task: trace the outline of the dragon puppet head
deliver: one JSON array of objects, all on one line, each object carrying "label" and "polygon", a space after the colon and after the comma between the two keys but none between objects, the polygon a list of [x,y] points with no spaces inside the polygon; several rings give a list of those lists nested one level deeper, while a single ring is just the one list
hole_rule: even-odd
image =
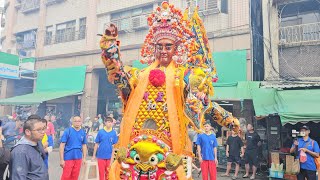
[{"label": "dragon puppet head", "polygon": [[178,168],[182,161],[182,158],[178,158],[173,154],[169,152],[169,146],[162,141],[153,136],[142,135],[142,136],[137,137],[130,143],[129,148],[125,148],[119,149],[117,156],[117,160],[121,163],[130,165],[134,165],[134,169],[135,171],[144,173],[157,171],[159,169],[163,169],[174,170]]},{"label": "dragon puppet head", "polygon": [[154,170],[158,167],[159,168],[163,168],[165,167],[165,163],[164,159],[165,155],[165,150],[156,144],[151,142],[138,142],[138,143],[132,146],[129,150],[129,156],[127,160],[127,163],[132,164],[136,164],[136,170],[146,172]]}]

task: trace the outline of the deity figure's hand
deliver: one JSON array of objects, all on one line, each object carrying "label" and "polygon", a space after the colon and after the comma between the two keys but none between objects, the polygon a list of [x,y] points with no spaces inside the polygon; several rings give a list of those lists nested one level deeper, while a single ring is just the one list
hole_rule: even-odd
[{"label": "deity figure's hand", "polygon": [[108,28],[105,30],[105,34],[103,34],[101,39],[100,42],[100,47],[102,50],[101,57],[107,71],[108,81],[113,84],[117,86],[119,90],[121,90],[120,94],[125,100],[130,95],[131,89],[129,83],[129,78],[128,74],[124,71],[124,68],[120,59],[120,41],[116,38],[118,38],[118,31],[117,27],[113,24],[110,24]]}]

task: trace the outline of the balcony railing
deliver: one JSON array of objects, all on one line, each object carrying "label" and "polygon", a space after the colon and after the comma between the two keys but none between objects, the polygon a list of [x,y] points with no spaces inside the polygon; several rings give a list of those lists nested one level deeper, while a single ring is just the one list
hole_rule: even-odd
[{"label": "balcony railing", "polygon": [[84,30],[76,31],[70,31],[62,33],[56,33],[55,35],[51,35],[49,34],[45,36],[45,40],[44,45],[49,45],[74,41],[85,39],[86,35],[86,29],[82,29]]},{"label": "balcony railing", "polygon": [[304,24],[300,25],[283,27],[280,28],[280,45],[291,46],[293,46],[303,44],[316,44],[320,43],[320,22],[316,23]]},{"label": "balcony railing", "polygon": [[36,46],[36,40],[25,40],[27,41],[17,42],[17,49],[34,49]]},{"label": "balcony railing", "polygon": [[34,11],[39,10],[40,6],[40,0],[23,0],[21,3],[21,11],[24,13],[28,13]]},{"label": "balcony railing", "polygon": [[[133,31],[142,29],[146,29],[148,26],[147,20],[148,14],[143,14],[145,15],[133,16],[129,17],[120,19],[111,20],[111,22],[107,23],[106,23],[104,28],[106,27],[111,23],[115,24],[118,28],[118,30],[120,33],[123,32],[133,32]],[[103,31],[104,33],[104,30]]]}]

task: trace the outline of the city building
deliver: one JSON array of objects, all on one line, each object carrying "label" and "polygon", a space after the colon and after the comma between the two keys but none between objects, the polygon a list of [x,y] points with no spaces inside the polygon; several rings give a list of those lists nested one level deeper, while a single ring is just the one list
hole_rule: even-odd
[{"label": "city building", "polygon": [[265,80],[277,82],[282,81],[288,81],[295,86],[299,86],[299,84],[311,84],[320,80],[320,62],[318,59],[318,54],[320,50],[319,44],[320,40],[319,32],[320,24],[319,18],[320,14],[319,10],[320,2],[316,0],[275,0],[271,1],[263,1],[263,31],[265,76]]},{"label": "city building", "polygon": [[[25,57],[36,57],[35,67],[36,71],[54,68],[65,68],[86,65],[86,73],[83,93],[47,102],[46,104],[71,104],[74,114],[77,107],[81,107],[80,114],[84,117],[93,117],[99,114],[107,114],[118,110],[121,105],[113,86],[107,82],[105,71],[100,59],[99,41],[100,37],[96,34],[102,34],[106,26],[112,22],[119,27],[119,37],[121,43],[122,60],[127,66],[140,59],[140,49],[148,30],[147,17],[162,1],[158,0],[120,0],[116,1],[104,0],[6,0],[5,7],[5,14],[6,18],[5,28],[1,37],[3,52],[14,54]],[[207,31],[211,48],[216,52],[239,50],[246,51],[246,70],[245,80],[252,80],[251,49],[251,41],[249,11],[249,0],[169,0],[176,6],[184,9],[188,6],[192,7],[199,6],[199,13],[202,17]],[[10,90],[18,80],[2,79],[2,85],[1,98],[8,98],[16,95]],[[5,106],[0,106],[0,114],[11,113],[12,108]],[[36,87],[36,83],[31,84]]]},{"label": "city building", "polygon": [[263,108],[267,109],[264,114],[260,113],[259,115],[265,115],[270,127],[267,133],[270,135],[268,139],[269,149],[271,151],[282,148],[290,148],[290,144],[285,145],[285,140],[295,136],[294,131],[299,130],[303,123],[311,127],[311,138],[320,141],[318,134],[320,127],[320,116],[318,112],[318,107],[320,107],[320,102],[318,98],[320,93],[320,63],[319,59],[320,45],[320,38],[319,34],[320,22],[319,18],[320,14],[319,10],[320,6],[320,1],[316,0],[273,0],[265,1],[260,1],[262,11],[261,15],[263,20],[259,27],[263,29],[259,34],[260,46],[263,47],[264,73],[264,81],[260,84],[265,97],[269,97],[272,101],[265,100]]}]

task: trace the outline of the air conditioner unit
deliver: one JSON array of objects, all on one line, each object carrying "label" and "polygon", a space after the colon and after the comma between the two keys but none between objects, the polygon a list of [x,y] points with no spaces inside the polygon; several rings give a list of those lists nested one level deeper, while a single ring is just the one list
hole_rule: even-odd
[{"label": "air conditioner unit", "polygon": [[208,0],[207,5],[208,9],[218,9],[218,4],[217,0]]},{"label": "air conditioner unit", "polygon": [[132,20],[132,25],[133,29],[137,29],[146,28],[148,26],[147,22],[147,18],[140,16],[138,17],[133,17]]}]

